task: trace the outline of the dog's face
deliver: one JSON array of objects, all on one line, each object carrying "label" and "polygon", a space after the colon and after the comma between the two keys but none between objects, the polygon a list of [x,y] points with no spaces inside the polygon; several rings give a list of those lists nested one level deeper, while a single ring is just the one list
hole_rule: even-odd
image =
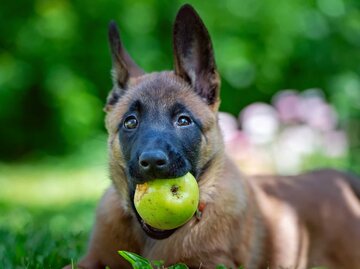
[{"label": "dog's face", "polygon": [[187,98],[194,98],[194,96],[186,85],[174,77],[169,79],[172,75],[167,73],[151,75],[131,90],[132,94],[128,93],[128,99],[125,106],[127,108],[119,123],[119,130],[118,134],[123,156],[126,161],[127,173],[130,179],[130,190],[133,191],[136,184],[141,183],[157,178],[173,178],[181,176],[190,171],[194,175],[198,174],[200,167],[198,167],[199,151],[203,129],[203,123],[196,111],[190,109]]},{"label": "dog's face", "polygon": [[217,114],[219,91],[219,78],[217,73],[210,39],[207,30],[199,17],[192,7],[185,5],[180,10],[176,18],[173,37],[174,45],[175,71],[145,74],[132,60],[122,45],[116,25],[111,23],[109,29],[109,36],[113,62],[113,72],[114,86],[108,98],[106,109],[107,113],[106,124],[109,134],[110,161],[112,178],[120,194],[129,206],[128,210],[135,213],[143,228],[151,237],[160,239],[169,236],[173,231],[161,231],[153,228],[144,223],[134,209],[133,200],[136,185],[153,179],[180,177],[190,171],[198,180],[221,145],[211,142],[215,139],[219,142],[219,130],[217,126]]}]

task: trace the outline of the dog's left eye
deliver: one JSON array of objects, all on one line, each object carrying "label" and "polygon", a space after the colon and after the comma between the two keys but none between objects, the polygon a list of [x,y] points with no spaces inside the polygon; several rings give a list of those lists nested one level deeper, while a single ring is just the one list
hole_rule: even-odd
[{"label": "dog's left eye", "polygon": [[125,119],[124,124],[123,124],[126,129],[135,129],[138,125],[138,121],[135,116],[130,116]]},{"label": "dog's left eye", "polygon": [[192,122],[191,118],[187,116],[183,115],[179,117],[177,121],[177,125],[180,126],[187,126],[191,124]]}]

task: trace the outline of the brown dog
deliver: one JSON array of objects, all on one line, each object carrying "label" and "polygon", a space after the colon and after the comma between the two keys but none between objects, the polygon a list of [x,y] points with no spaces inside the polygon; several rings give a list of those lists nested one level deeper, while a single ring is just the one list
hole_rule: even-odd
[{"label": "brown dog", "polygon": [[[180,10],[176,18],[173,35],[175,66],[174,71],[145,74],[131,59],[121,44],[116,24],[110,23],[109,36],[113,59],[113,69],[114,87],[109,96],[106,107],[106,125],[109,135],[109,149],[110,171],[113,184],[106,192],[99,205],[96,221],[87,256],[77,265],[81,268],[129,268],[128,264],[117,254],[118,250],[132,251],[152,260],[164,260],[166,265],[184,261],[191,268],[215,268],[219,263],[232,268],[243,266],[247,269],[286,268],[308,268],[316,266],[338,269],[360,269],[360,182],[353,177],[334,170],[323,170],[292,177],[247,177],[241,174],[225,153],[217,118],[220,82],[216,69],[210,37],[202,21],[191,6],[185,5]],[[143,222],[134,208],[133,201],[135,185],[156,178],[169,178],[183,175],[190,171],[196,178],[200,188],[202,216],[200,220],[194,217],[182,227],[169,231],[155,229]]]}]

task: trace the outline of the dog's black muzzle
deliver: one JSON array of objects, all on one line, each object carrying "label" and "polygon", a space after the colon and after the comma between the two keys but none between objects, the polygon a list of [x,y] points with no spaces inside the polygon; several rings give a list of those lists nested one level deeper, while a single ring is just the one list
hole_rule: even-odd
[{"label": "dog's black muzzle", "polygon": [[191,163],[187,160],[186,156],[182,151],[181,145],[176,145],[176,140],[168,133],[164,132],[146,131],[133,147],[130,160],[128,164],[128,176],[130,192],[130,197],[134,212],[142,228],[149,237],[156,239],[164,239],[170,236],[176,229],[168,230],[159,230],[145,223],[139,215],[136,210],[133,202],[136,185],[155,179],[163,179],[174,178],[182,176],[189,172],[193,172]]},{"label": "dog's black muzzle", "polygon": [[180,145],[176,145],[176,139],[173,138],[165,132],[150,132],[142,137],[134,148],[128,168],[128,172],[135,185],[141,183],[154,179],[159,179],[174,178],[182,176],[192,170],[191,164],[187,159],[185,154],[183,153]]}]

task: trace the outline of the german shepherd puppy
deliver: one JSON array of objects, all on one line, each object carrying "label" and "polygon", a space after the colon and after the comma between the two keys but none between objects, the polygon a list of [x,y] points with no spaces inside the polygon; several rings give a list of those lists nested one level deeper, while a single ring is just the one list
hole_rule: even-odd
[{"label": "german shepherd puppy", "polygon": [[[113,63],[113,88],[108,97],[106,107],[106,125],[109,135],[108,141],[111,179],[113,183],[105,193],[98,208],[96,220],[87,255],[78,263],[79,268],[129,268],[128,264],[117,254],[118,250],[132,251],[152,260],[164,260],[165,265],[182,262],[193,268],[215,268],[219,263],[233,269],[242,266],[247,269],[284,268],[308,268],[315,266],[338,269],[360,269],[360,183],[355,177],[333,170],[322,170],[291,177],[270,176],[250,177],[243,176],[225,153],[222,137],[218,124],[218,115],[220,80],[216,68],[211,41],[207,30],[199,16],[190,5],[184,5],[177,14],[173,31],[173,41],[175,66],[174,71],[155,72],[146,74],[137,66],[124,49],[114,22],[109,25],[109,37]],[[200,190],[201,218],[194,217],[180,228],[169,230],[158,230],[146,224],[134,209],[133,198],[136,185],[156,178],[171,178],[181,176],[190,171],[197,179]]]}]

